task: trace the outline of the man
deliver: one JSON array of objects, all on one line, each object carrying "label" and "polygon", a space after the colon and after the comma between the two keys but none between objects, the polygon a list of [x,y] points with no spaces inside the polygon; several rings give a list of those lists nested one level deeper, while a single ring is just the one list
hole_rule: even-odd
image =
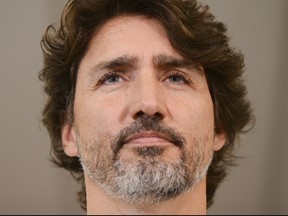
[{"label": "man", "polygon": [[56,164],[69,170],[82,185],[82,189],[79,194],[79,201],[88,214],[206,214],[206,208],[212,204],[215,191],[226,174],[228,166],[233,164],[233,150],[236,137],[251,120],[251,112],[242,78],[244,64],[242,55],[229,46],[225,25],[216,21],[207,8],[194,1],[166,0],[72,0],[67,3],[63,13],[59,30],[49,26],[42,40],[42,47],[44,54],[44,67],[40,74],[40,79],[44,81],[48,100],[43,113],[43,122],[49,131],[52,141],[52,156]]}]

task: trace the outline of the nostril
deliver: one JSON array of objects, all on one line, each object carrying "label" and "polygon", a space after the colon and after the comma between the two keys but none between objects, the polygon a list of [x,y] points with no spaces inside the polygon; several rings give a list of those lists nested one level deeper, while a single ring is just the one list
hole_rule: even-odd
[{"label": "nostril", "polygon": [[165,117],[160,113],[158,112],[153,115],[153,117],[156,119],[161,120]]},{"label": "nostril", "polygon": [[135,93],[135,97],[131,97],[132,100],[128,103],[130,116],[134,119],[144,115],[150,117],[156,117],[160,119],[164,119],[167,116],[168,112],[168,108],[164,97],[160,97],[158,98],[153,96],[151,97],[138,96]]},{"label": "nostril", "polygon": [[139,111],[139,113],[138,111],[134,117],[136,119],[141,118],[146,115],[143,111]]},{"label": "nostril", "polygon": [[146,117],[151,118],[158,121],[163,119],[164,117],[161,113],[157,112],[152,115],[150,115],[142,111],[139,111],[134,117],[135,119],[139,119],[148,118]]}]

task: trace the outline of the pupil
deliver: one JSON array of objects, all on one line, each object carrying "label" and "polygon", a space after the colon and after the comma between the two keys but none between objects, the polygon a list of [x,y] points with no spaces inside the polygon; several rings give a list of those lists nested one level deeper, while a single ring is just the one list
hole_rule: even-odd
[{"label": "pupil", "polygon": [[120,79],[116,76],[112,76],[114,77],[111,77],[107,80],[110,82],[116,82]]},{"label": "pupil", "polygon": [[170,80],[174,82],[180,82],[180,78],[176,76],[172,76],[171,78],[170,76]]}]

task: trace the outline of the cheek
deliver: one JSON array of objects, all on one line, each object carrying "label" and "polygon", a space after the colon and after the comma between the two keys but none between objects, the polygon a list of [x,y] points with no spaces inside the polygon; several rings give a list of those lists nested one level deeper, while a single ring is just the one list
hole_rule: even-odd
[{"label": "cheek", "polygon": [[184,100],[177,102],[178,106],[172,105],[175,104],[175,99],[171,106],[171,112],[174,120],[177,126],[184,132],[195,137],[199,136],[201,137],[209,135],[214,133],[214,114],[212,101],[209,96],[205,97],[202,97],[198,99],[194,99],[188,98]]},{"label": "cheek", "polygon": [[82,100],[78,100],[75,98],[74,112],[74,116],[75,124],[80,133],[86,137],[91,138],[95,137],[95,135],[102,136],[117,130],[116,125],[120,107],[115,104],[113,105],[110,100],[99,100],[99,97],[89,96],[85,96]]}]

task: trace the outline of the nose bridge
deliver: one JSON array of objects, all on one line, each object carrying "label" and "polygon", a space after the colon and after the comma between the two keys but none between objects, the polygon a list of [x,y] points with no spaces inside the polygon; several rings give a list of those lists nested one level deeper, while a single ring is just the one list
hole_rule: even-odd
[{"label": "nose bridge", "polygon": [[161,91],[160,90],[160,84],[155,74],[151,73],[146,73],[143,77],[139,79],[139,84],[138,82],[139,89],[139,93],[142,98],[143,102],[150,104],[155,104],[159,102],[158,96],[160,98]]},{"label": "nose bridge", "polygon": [[133,104],[130,105],[134,107],[133,110],[133,115],[135,115],[140,112],[142,112],[148,116],[152,116],[156,114],[157,113],[163,116],[167,115],[166,114],[166,108],[165,97],[162,87],[161,89],[161,84],[157,77],[157,74],[150,70],[148,71],[142,71],[135,83],[135,88],[134,86],[133,93],[134,97]]}]

